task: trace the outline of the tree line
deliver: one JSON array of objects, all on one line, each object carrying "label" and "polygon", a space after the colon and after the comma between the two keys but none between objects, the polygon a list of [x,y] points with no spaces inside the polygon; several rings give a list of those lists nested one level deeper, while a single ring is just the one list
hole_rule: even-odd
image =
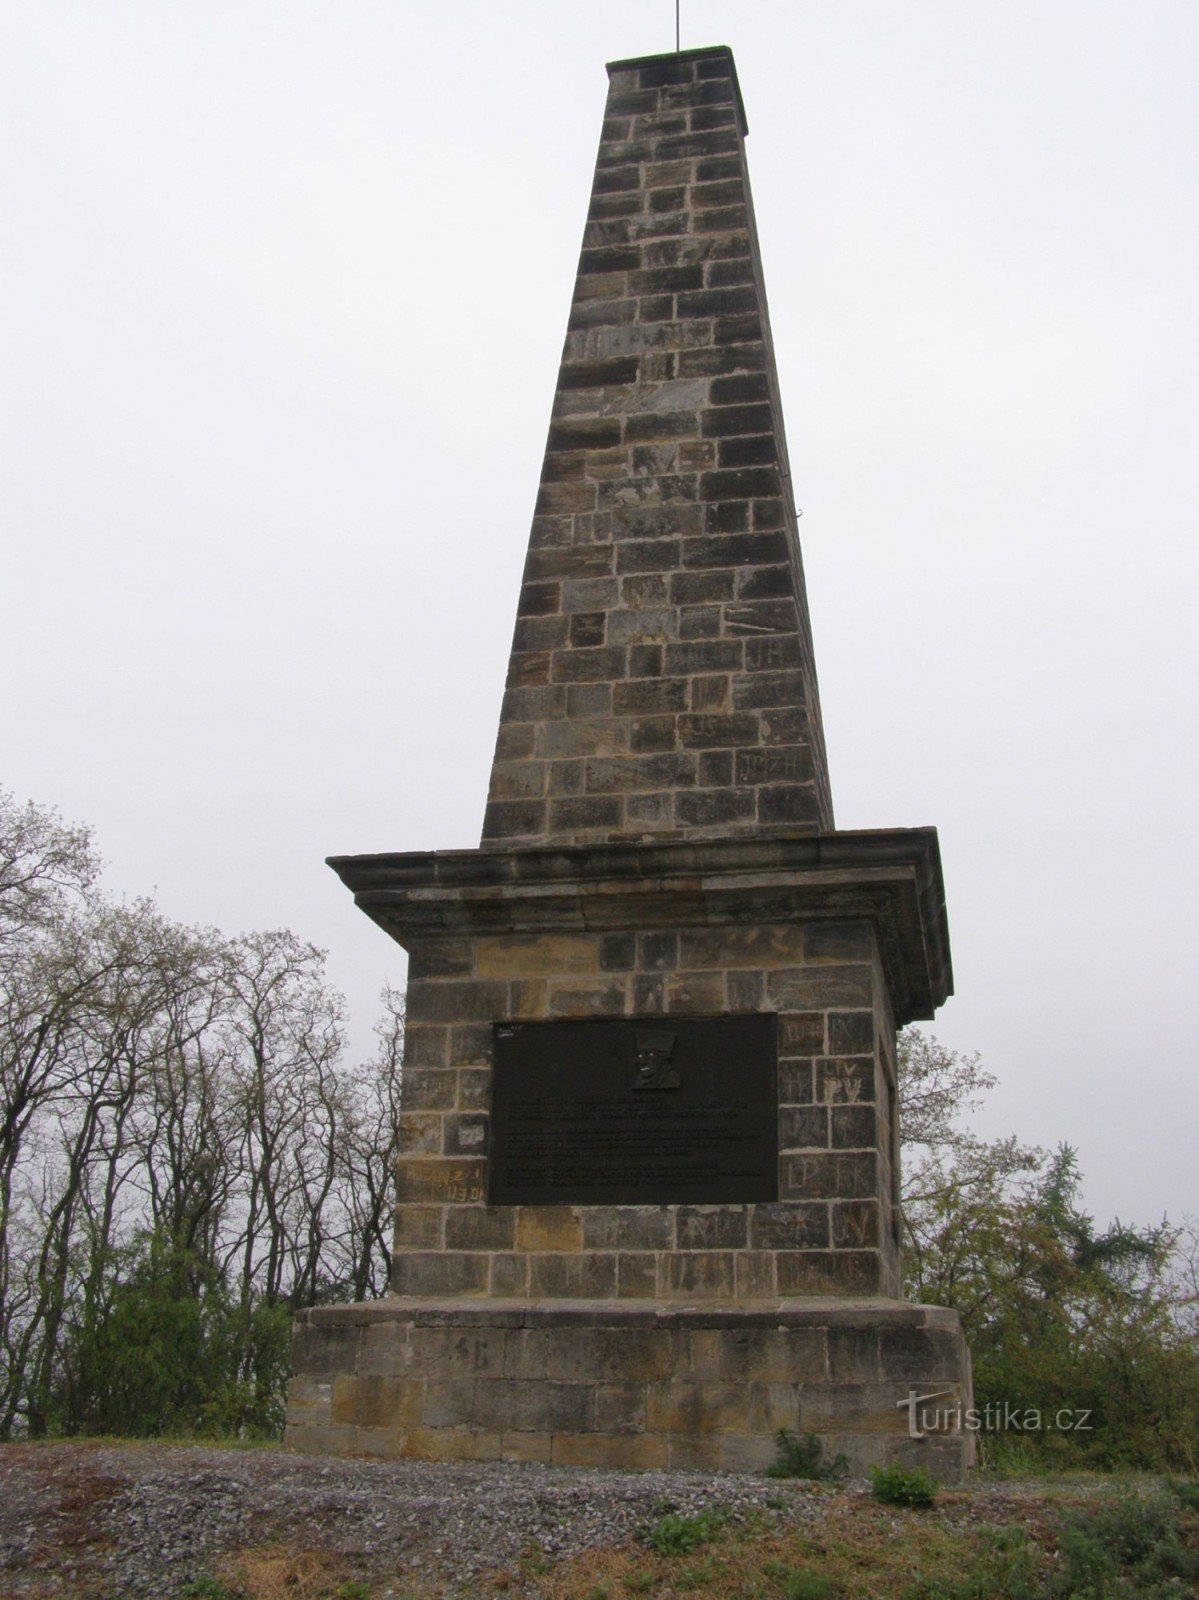
[{"label": "tree line", "polygon": [[[355,1061],[346,1046],[344,1002],[327,980],[323,953],[283,929],[230,937],[170,921],[152,901],[116,902],[98,890],[98,860],[89,831],[0,792],[0,1438],[81,1433],[277,1436],[281,1430],[292,1316],[297,1308],[385,1294],[390,1273],[391,1177],[396,1151],[404,1020],[402,995],[385,990],[373,1055]],[[1194,1228],[1097,1226],[1080,1207],[1078,1161],[1069,1146],[1049,1154],[1010,1138],[986,1142],[971,1129],[971,1115],[994,1080],[980,1065],[910,1028],[900,1036],[899,1071],[907,1296],[958,1309],[973,1353],[977,1405],[1052,1418],[1064,1408],[1089,1414],[1085,1432],[1007,1429],[986,1440],[992,1459],[1199,1470],[1199,1255]]]},{"label": "tree line", "polygon": [[0,794],[0,1438],[50,1433],[198,1431],[270,1436],[280,1429],[292,1313],[320,1301],[363,1299],[385,1292],[390,1266],[390,1172],[394,1161],[403,1031],[402,996],[385,990],[375,1053],[363,1063],[348,1058],[343,1001],[326,978],[323,953],[282,929],[233,937],[172,922],[149,899],[119,904],[98,891],[98,860],[88,829],[66,825],[51,810]]},{"label": "tree line", "polygon": [[[976,1408],[999,1424],[982,1436],[984,1455],[995,1466],[1067,1465],[1176,1471],[1199,1477],[1199,1237],[1194,1223],[1137,1228],[1117,1221],[1102,1229],[1081,1207],[1078,1154],[1067,1144],[1052,1152],[1022,1144],[1016,1136],[985,1141],[970,1126],[971,1115],[996,1080],[973,1058],[947,1050],[913,1028],[899,1036],[906,1292],[909,1298],[958,1310],[973,1357]],[[1085,1414],[1083,1427],[1055,1425],[1064,1412],[1072,1424]]]}]

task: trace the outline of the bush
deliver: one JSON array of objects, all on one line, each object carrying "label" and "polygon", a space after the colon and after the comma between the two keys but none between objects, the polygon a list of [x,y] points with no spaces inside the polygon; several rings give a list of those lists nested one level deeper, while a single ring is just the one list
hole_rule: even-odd
[{"label": "bush", "polygon": [[727,1514],[719,1511],[705,1511],[689,1518],[672,1512],[663,1516],[646,1534],[646,1541],[659,1555],[678,1555],[687,1554],[712,1539],[728,1519]]},{"label": "bush", "polygon": [[1145,1497],[1130,1495],[1108,1500],[1064,1519],[1059,1546],[1063,1594],[1088,1593],[1103,1595],[1125,1574],[1134,1581],[1132,1590],[1114,1590],[1139,1595],[1182,1592],[1181,1584],[1199,1578],[1199,1552],[1187,1549],[1174,1502],[1164,1493]]},{"label": "bush", "polygon": [[874,1497],[886,1503],[899,1506],[921,1508],[931,1507],[935,1502],[938,1485],[923,1467],[908,1468],[896,1461],[886,1466],[873,1468],[870,1475]]},{"label": "bush", "polygon": [[775,1435],[777,1454],[776,1460],[765,1469],[765,1475],[774,1478],[797,1478],[813,1480],[822,1480],[848,1475],[848,1461],[842,1452],[830,1462],[825,1460],[823,1442],[817,1434],[809,1433],[801,1436],[793,1434],[786,1428],[780,1428]]}]

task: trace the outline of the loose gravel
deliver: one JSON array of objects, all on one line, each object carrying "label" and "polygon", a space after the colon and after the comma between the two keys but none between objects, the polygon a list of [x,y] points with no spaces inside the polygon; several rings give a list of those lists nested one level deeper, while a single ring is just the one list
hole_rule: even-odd
[{"label": "loose gravel", "polygon": [[173,1600],[198,1578],[218,1572],[236,1552],[277,1546],[335,1556],[347,1572],[397,1596],[413,1592],[452,1598],[479,1595],[485,1575],[516,1568],[530,1555],[557,1560],[633,1539],[670,1509],[688,1517],[718,1507],[735,1520],[764,1514],[790,1521],[820,1518],[824,1496],[810,1487],[744,1475],[668,1471],[618,1472],[534,1466],[333,1459],[262,1449],[241,1451],[200,1446],[98,1443],[0,1446],[0,1600],[38,1600],[52,1596],[106,1600]]}]

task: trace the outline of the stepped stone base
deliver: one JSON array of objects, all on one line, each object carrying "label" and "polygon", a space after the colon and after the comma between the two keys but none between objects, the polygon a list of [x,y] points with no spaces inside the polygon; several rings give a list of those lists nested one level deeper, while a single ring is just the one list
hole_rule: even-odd
[{"label": "stepped stone base", "polygon": [[[468,1302],[391,1299],[346,1306],[315,1308],[301,1314],[295,1328],[286,1443],[297,1450],[439,1459],[524,1461],[601,1467],[760,1470],[774,1460],[777,1429],[819,1434],[830,1457],[842,1451],[855,1472],[895,1459],[924,1466],[941,1481],[956,1481],[973,1463],[974,1435],[961,1429],[961,1413],[972,1404],[969,1357],[955,1312],[888,1300],[805,1300],[718,1307],[668,1304]],[[924,1437],[911,1437],[909,1395],[927,1396],[917,1427]]]}]

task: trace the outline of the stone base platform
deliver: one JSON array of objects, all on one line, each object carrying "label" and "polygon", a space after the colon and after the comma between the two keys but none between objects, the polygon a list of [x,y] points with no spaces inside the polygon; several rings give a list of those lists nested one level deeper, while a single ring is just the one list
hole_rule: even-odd
[{"label": "stone base platform", "polygon": [[[440,1459],[498,1460],[608,1467],[761,1470],[774,1459],[776,1429],[820,1435],[830,1457],[842,1451],[856,1473],[891,1459],[924,1466],[941,1481],[958,1480],[973,1462],[974,1435],[961,1427],[961,1413],[972,1405],[969,1355],[954,1311],[887,1300],[800,1300],[728,1306],[595,1302],[421,1301],[395,1299],[305,1310],[296,1321],[285,1444],[297,1450]],[[911,1436],[909,1395],[926,1398]]]}]

